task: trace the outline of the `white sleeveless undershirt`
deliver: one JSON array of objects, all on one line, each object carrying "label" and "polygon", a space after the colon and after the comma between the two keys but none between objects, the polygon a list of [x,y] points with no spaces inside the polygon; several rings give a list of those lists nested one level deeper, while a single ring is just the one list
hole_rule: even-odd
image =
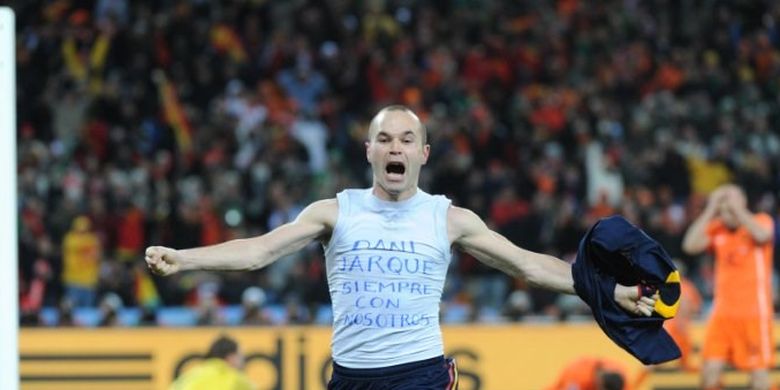
[{"label": "white sleeveless undershirt", "polygon": [[330,241],[325,248],[326,266],[334,317],[332,345],[332,353],[335,363],[350,368],[371,368],[391,366],[435,357],[444,354],[439,323],[439,306],[445,278],[451,257],[451,252],[447,232],[447,211],[451,202],[445,196],[433,196],[418,189],[411,198],[398,202],[385,201],[376,197],[370,189],[348,189],[337,194],[339,213]]}]

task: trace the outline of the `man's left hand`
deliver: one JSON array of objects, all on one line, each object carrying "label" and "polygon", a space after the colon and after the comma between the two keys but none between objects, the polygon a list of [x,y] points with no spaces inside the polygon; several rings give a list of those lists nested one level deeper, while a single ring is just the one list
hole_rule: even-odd
[{"label": "man's left hand", "polygon": [[623,309],[638,316],[651,316],[654,310],[655,301],[657,297],[640,296],[639,289],[635,286],[626,286],[617,284],[614,293],[614,299]]}]

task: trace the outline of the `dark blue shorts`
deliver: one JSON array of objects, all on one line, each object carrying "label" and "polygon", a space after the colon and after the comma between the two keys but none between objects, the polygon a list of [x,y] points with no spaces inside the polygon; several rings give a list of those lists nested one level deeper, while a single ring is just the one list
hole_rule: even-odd
[{"label": "dark blue shorts", "polygon": [[346,368],[333,362],[333,374],[328,386],[328,390],[457,390],[458,375],[454,359],[440,357],[388,367],[365,369],[358,369]]}]

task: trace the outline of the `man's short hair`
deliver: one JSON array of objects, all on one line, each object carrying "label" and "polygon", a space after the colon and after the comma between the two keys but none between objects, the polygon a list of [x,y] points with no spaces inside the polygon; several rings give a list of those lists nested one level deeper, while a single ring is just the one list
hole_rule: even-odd
[{"label": "man's short hair", "polygon": [[601,380],[602,388],[599,390],[623,390],[625,385],[623,376],[619,373],[615,372],[603,372],[601,376]]},{"label": "man's short hair", "polygon": [[216,358],[225,359],[229,356],[233,354],[238,352],[238,344],[235,340],[228,336],[222,335],[213,342],[209,348],[206,358]]},{"label": "man's short hair", "polygon": [[368,136],[370,142],[372,133],[373,128],[379,124],[374,122],[383,114],[389,112],[398,111],[402,111],[407,113],[411,115],[418,120],[421,137],[422,144],[423,146],[427,144],[427,129],[415,112],[408,107],[403,105],[397,104],[393,104],[395,105],[390,105],[383,108],[374,116],[369,127]]}]

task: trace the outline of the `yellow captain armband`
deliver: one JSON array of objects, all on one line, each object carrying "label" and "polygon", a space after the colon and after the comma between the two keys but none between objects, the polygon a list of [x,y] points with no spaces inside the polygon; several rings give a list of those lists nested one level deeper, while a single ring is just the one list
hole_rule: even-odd
[{"label": "yellow captain armband", "polygon": [[660,286],[656,292],[658,295],[654,307],[655,312],[662,317],[668,319],[673,318],[676,314],[680,305],[681,289],[681,278],[678,270],[676,270],[669,273],[663,285]]}]

